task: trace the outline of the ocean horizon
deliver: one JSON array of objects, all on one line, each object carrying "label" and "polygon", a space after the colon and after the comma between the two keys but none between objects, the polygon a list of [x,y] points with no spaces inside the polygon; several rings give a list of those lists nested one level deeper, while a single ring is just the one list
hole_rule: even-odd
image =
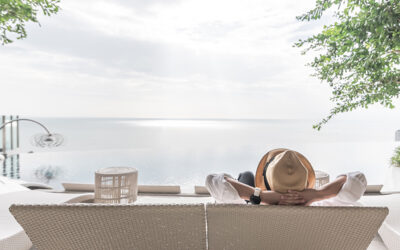
[{"label": "ocean horizon", "polygon": [[[180,185],[184,187],[191,187],[195,185],[204,185],[205,177],[211,173],[228,173],[235,177],[242,171],[255,171],[260,160],[266,152],[275,148],[286,148],[298,151],[307,157],[315,169],[327,172],[332,180],[339,174],[352,171],[361,171],[365,173],[370,184],[383,183],[389,166],[390,158],[396,145],[393,139],[397,124],[359,121],[332,121],[333,125],[324,127],[320,132],[311,128],[315,121],[304,119],[177,119],[151,118],[58,118],[34,117],[49,128],[51,132],[63,134],[65,141],[64,145],[58,148],[48,149],[37,149],[30,144],[31,135],[42,132],[39,127],[29,123],[20,123],[20,148],[24,153],[20,153],[20,178],[24,180],[45,182],[60,190],[62,182],[94,183],[94,172],[102,167],[121,166],[135,167],[139,173],[139,184]],[[45,176],[45,171],[52,171],[52,176]]]}]

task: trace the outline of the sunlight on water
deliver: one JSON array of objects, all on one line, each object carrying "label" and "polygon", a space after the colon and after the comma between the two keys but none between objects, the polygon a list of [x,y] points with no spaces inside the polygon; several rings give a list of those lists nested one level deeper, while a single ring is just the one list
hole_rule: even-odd
[{"label": "sunlight on water", "polygon": [[[203,185],[207,174],[225,172],[235,176],[246,170],[255,171],[260,160],[267,151],[276,148],[289,148],[300,152],[307,157],[315,169],[327,172],[334,178],[341,173],[358,170],[365,173],[370,183],[382,183],[389,164],[389,160],[396,145],[393,136],[397,124],[364,123],[360,122],[336,122],[320,131],[312,130],[312,121],[294,120],[181,120],[145,119],[40,119],[51,129],[65,136],[67,143],[62,147],[45,151],[32,147],[29,143],[29,137],[37,132],[36,128],[21,123],[21,148],[25,153],[31,150],[35,153],[21,155],[21,178],[30,181],[43,181],[43,176],[52,176],[48,183],[60,189],[60,182],[73,182],[94,183],[94,171],[100,168],[114,166],[129,166],[139,169],[139,184],[177,184],[186,186]],[[55,173],[46,173],[53,169]]]},{"label": "sunlight on water", "polygon": [[190,120],[170,119],[151,119],[147,120],[119,121],[119,123],[123,123],[132,125],[132,126],[155,127],[161,127],[182,128],[192,128],[196,127],[207,128],[228,128],[233,126],[233,125],[222,121],[212,120]]}]

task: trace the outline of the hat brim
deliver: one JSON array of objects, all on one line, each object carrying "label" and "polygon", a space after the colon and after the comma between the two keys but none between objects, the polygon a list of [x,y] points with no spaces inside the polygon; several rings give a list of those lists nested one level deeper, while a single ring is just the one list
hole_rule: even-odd
[{"label": "hat brim", "polygon": [[[255,186],[261,189],[262,190],[267,190],[266,186],[265,185],[263,171],[264,173],[264,168],[267,162],[269,162],[272,158],[281,153],[288,150],[289,149],[285,149],[281,148],[279,149],[275,149],[268,152],[264,155],[259,164],[256,171],[255,180]],[[295,152],[297,156],[304,166],[307,168],[308,172],[307,184],[307,188],[313,188],[315,184],[315,173],[310,162],[301,154],[295,151],[292,152]]]}]

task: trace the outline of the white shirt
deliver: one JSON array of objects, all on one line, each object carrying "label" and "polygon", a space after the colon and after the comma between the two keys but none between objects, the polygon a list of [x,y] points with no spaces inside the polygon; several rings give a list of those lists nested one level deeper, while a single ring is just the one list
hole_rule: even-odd
[{"label": "white shirt", "polygon": [[336,196],[329,199],[313,202],[310,206],[361,206],[363,205],[357,201],[361,198],[365,191],[367,186],[367,181],[363,173],[356,171],[358,172],[352,172],[345,174],[347,177],[346,181],[339,192]]},{"label": "white shirt", "polygon": [[[352,172],[345,174],[347,177],[346,181],[339,192],[335,197],[328,199],[315,202],[310,205],[315,206],[362,206],[358,201],[364,193],[367,185],[367,181],[363,173],[356,171],[358,172]],[[246,204],[246,202],[241,198],[236,190],[230,183],[226,181],[224,177],[233,178],[228,174],[222,173],[224,174],[211,174],[207,176],[205,185],[208,190],[217,203],[225,203]]]}]

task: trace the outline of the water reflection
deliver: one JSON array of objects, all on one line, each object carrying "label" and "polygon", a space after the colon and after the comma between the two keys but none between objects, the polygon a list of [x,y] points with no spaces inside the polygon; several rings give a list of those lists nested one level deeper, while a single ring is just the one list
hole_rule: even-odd
[{"label": "water reflection", "polygon": [[19,179],[20,177],[20,156],[19,154],[17,155],[8,155],[5,159],[2,164],[3,169],[2,174],[4,176],[11,178]]},{"label": "water reflection", "polygon": [[62,176],[63,171],[61,167],[57,166],[40,166],[34,171],[34,175],[38,180],[47,184],[51,183],[49,182],[56,179],[57,179],[61,176]]}]

